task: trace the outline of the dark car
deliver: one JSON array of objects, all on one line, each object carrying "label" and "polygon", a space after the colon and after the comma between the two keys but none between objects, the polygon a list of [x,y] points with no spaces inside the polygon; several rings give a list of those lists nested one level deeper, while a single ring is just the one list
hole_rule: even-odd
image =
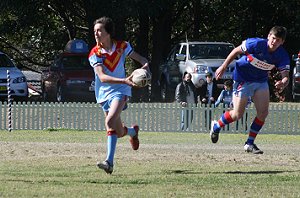
[{"label": "dark car", "polygon": [[293,56],[293,60],[295,61],[295,66],[293,70],[292,88],[292,92],[293,100],[295,101],[299,101],[300,97],[300,52],[299,50],[298,54],[297,54]]},{"label": "dark car", "polygon": [[87,45],[84,41],[76,39],[68,42],[64,52],[58,55],[54,62],[49,68],[48,70],[43,71],[41,76],[43,97],[45,101],[68,102],[68,101],[81,102],[95,102],[94,85],[94,72],[92,68],[89,64],[88,57],[88,49]]}]

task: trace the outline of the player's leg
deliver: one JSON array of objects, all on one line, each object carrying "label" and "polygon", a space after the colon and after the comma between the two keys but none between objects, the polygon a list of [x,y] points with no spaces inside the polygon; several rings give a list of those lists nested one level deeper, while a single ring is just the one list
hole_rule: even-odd
[{"label": "player's leg", "polygon": [[[120,127],[118,123],[120,115],[125,104],[118,96],[107,101],[102,104],[102,107],[105,113],[105,125],[107,132],[107,156],[105,161],[103,162],[98,162],[97,165],[100,169],[102,169],[107,173],[111,174],[113,172],[114,158],[117,143],[118,135],[120,130],[119,127]],[[124,128],[122,127],[120,128],[122,129],[121,133],[123,133]]]},{"label": "player's leg", "polygon": [[260,85],[258,89],[255,92],[253,96],[253,102],[255,106],[257,113],[257,115],[252,123],[250,127],[248,138],[246,142],[244,147],[245,151],[250,152],[256,154],[261,154],[263,153],[254,143],[256,137],[259,132],[263,126],[269,111],[269,91],[267,83],[263,83],[263,85]]},{"label": "player's leg", "polygon": [[139,126],[135,124],[133,126],[129,127],[124,126],[121,120],[121,112],[127,108],[127,103],[126,105],[127,100],[127,96],[120,95],[115,98],[111,104],[111,109],[108,116],[109,117],[111,112],[114,116],[112,120],[111,120],[113,124],[115,131],[117,132],[118,138],[120,138],[126,135],[129,135],[130,137],[130,142],[133,150],[138,150],[139,146],[138,131],[139,133]]},{"label": "player's leg", "polygon": [[233,108],[231,111],[227,111],[222,115],[218,121],[212,121],[210,132],[211,140],[215,144],[218,140],[220,131],[224,126],[229,124],[241,118],[245,110],[248,100],[248,95],[250,94],[249,89],[250,89],[248,84],[246,83],[239,83],[235,82],[234,84],[233,99]]}]

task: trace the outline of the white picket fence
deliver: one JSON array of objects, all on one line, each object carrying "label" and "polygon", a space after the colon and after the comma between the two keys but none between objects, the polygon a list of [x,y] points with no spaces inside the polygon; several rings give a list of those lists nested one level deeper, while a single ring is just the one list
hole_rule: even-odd
[{"label": "white picket fence", "polygon": [[[104,115],[100,106],[94,103],[42,103],[38,102],[34,103],[19,103],[14,102],[11,109],[12,117],[12,130],[32,130],[55,129],[63,129],[94,130],[105,131],[104,120]],[[181,131],[180,125],[181,119],[181,111],[183,108],[176,103],[129,103],[127,108],[122,114],[122,119],[126,125],[130,125],[134,123],[138,123],[142,131],[161,132],[177,132]],[[271,103],[269,114],[261,133],[278,134],[289,134],[300,135],[300,105],[296,103]],[[215,108],[200,106],[192,106],[188,108],[193,110],[193,122],[186,132],[208,133],[211,119],[218,119],[226,109],[221,107]],[[250,106],[241,120],[237,123],[233,123],[223,129],[224,132],[233,133],[245,133],[249,128],[255,115],[255,109]],[[0,130],[8,130],[8,106],[7,102],[0,102]]]}]

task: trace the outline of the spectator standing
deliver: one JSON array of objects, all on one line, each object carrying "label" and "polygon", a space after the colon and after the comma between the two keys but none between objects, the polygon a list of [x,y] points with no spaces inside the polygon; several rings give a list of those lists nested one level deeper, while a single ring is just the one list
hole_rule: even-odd
[{"label": "spectator standing", "polygon": [[189,104],[197,104],[197,94],[196,89],[192,81],[191,82],[192,75],[189,73],[185,72],[182,78],[182,82],[177,85],[175,93],[175,98],[178,103],[184,108],[181,113],[181,130],[187,130],[191,123],[192,123],[193,117],[193,110],[192,110],[188,108]]},{"label": "spectator standing", "polygon": [[[213,77],[212,73],[209,72],[205,74],[206,80],[203,84],[199,89],[199,99],[201,102],[201,104],[204,104],[204,107],[213,107],[210,105],[214,105],[215,102],[219,94],[219,89],[215,80]],[[211,127],[209,123],[211,122],[212,117],[212,113],[210,108],[208,108],[205,110],[204,119],[205,127]]]},{"label": "spectator standing", "polygon": [[199,94],[201,102],[201,103],[206,104],[210,104],[208,105],[214,104],[219,94],[219,89],[217,86],[215,79],[213,79],[213,77],[212,73],[209,72],[205,74],[206,80],[203,84],[199,89]]}]

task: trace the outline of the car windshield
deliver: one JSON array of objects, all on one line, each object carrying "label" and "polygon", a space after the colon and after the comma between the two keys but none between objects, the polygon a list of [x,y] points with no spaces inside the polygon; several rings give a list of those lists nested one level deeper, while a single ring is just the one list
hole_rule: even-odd
[{"label": "car windshield", "polygon": [[66,56],[68,57],[63,57],[62,61],[64,69],[68,70],[81,69],[90,69],[90,67],[87,56]]},{"label": "car windshield", "polygon": [[0,54],[0,67],[14,67],[14,65],[12,61],[4,54]]},{"label": "car windshield", "polygon": [[226,59],[226,58],[231,51],[232,51],[234,47],[233,45],[225,44],[193,44],[189,45],[190,58],[191,60],[200,59]]}]

